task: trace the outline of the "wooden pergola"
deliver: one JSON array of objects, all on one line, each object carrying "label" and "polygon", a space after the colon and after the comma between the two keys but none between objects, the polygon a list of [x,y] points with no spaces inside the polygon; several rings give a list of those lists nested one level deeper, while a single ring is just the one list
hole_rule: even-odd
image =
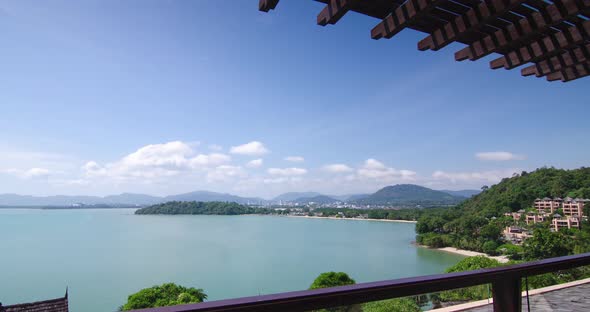
[{"label": "wooden pergola", "polygon": [[[559,80],[566,82],[590,75],[590,0],[382,0],[314,0],[327,4],[317,17],[317,23],[322,26],[338,22],[347,12],[352,11],[382,20],[371,31],[371,38],[376,39],[391,38],[407,27],[429,34],[417,43],[420,51],[431,50],[436,51],[453,42],[458,42],[468,45],[454,54],[457,61],[469,60],[474,61],[493,53],[502,55],[489,63],[492,69],[512,69],[525,65],[521,70],[523,76],[545,77],[549,81]],[[265,12],[274,9],[280,0],[260,0],[259,9]]]}]

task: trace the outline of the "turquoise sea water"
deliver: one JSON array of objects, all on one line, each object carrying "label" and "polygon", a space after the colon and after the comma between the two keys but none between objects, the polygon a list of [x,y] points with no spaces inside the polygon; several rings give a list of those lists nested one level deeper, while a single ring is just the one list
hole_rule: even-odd
[{"label": "turquoise sea water", "polygon": [[128,295],[142,288],[166,282],[174,282],[187,286],[203,288],[211,300],[306,289],[319,273],[327,271],[345,271],[358,282],[364,282],[439,273],[460,260],[461,256],[416,247],[410,244],[414,237],[414,224],[386,222],[293,218],[269,216],[136,216],[133,209],[71,210],[0,209],[0,300],[4,305],[60,297],[69,286],[71,312],[94,312],[115,311],[126,299]]}]

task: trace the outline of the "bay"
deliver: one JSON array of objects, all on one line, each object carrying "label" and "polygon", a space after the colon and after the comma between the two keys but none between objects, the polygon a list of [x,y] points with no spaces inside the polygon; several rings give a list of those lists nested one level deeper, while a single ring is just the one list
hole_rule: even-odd
[{"label": "bay", "polygon": [[186,286],[203,288],[211,300],[306,289],[318,274],[328,271],[345,271],[358,282],[364,282],[440,273],[464,257],[416,247],[411,244],[415,237],[414,224],[406,223],[295,218],[270,216],[136,216],[133,209],[41,210],[29,209],[0,209],[0,301],[5,305],[61,297],[69,286],[70,311],[100,312],[114,311],[125,302],[128,295],[143,288],[171,281]]}]

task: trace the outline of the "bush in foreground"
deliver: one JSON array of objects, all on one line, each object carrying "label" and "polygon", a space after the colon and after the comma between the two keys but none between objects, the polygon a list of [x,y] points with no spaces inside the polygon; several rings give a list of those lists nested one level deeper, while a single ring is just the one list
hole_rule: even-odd
[{"label": "bush in foreground", "polygon": [[147,308],[159,307],[202,302],[207,298],[207,296],[202,289],[188,288],[171,283],[167,283],[162,285],[143,289],[136,293],[129,296],[127,302],[119,308],[120,311],[124,311]]}]

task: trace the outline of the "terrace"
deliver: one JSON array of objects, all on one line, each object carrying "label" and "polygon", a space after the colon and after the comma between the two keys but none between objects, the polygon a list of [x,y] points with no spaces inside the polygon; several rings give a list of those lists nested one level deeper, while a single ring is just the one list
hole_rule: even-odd
[{"label": "terrace", "polygon": [[306,311],[345,306],[393,298],[404,297],[486,284],[491,284],[493,303],[488,308],[494,311],[511,312],[518,312],[522,311],[521,287],[523,278],[536,275],[583,266],[590,265],[590,253],[549,259],[502,267],[464,272],[407,278],[320,289],[232,299],[193,304],[138,310],[134,312],[185,312],[238,311],[242,312],[259,311],[273,312],[277,311]]}]

